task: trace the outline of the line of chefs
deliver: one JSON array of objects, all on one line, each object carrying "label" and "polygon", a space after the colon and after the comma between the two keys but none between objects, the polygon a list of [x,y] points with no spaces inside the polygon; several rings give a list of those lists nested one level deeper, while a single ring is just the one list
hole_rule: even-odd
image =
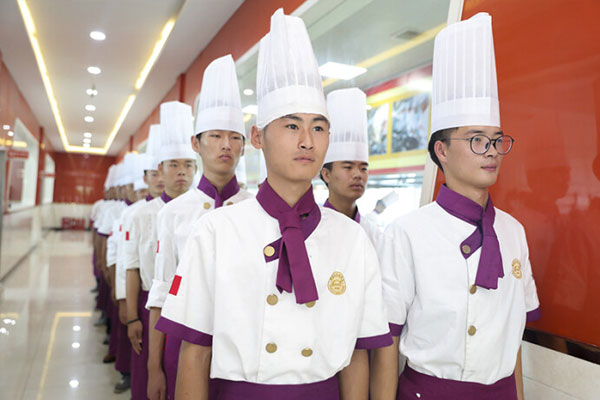
[{"label": "line of chefs", "polygon": [[[366,188],[368,176],[368,141],[365,94],[357,88],[334,90],[325,98],[311,42],[302,20],[276,11],[268,34],[260,41],[257,74],[258,118],[250,133],[245,131],[234,61],[230,55],[216,59],[205,69],[195,125],[189,105],[170,101],[160,106],[160,124],[150,127],[146,154],[127,154],[121,164],[110,167],[105,186],[106,198],[94,204],[94,273],[98,282],[99,324],[106,324],[108,350],[103,362],[114,362],[122,377],[113,390],[120,392],[131,388],[132,399],[503,399],[522,399],[520,345],[525,323],[541,316],[523,227],[510,215],[494,207],[487,188],[495,183],[503,156],[511,150],[514,140],[501,130],[490,15],[482,14],[444,28],[435,39],[430,156],[443,172],[446,180],[434,202],[397,219],[383,232],[371,219],[361,216],[355,204]],[[262,153],[266,170],[256,196],[241,188],[235,173],[247,141]],[[323,206],[315,204],[311,182],[318,174],[329,188],[329,198]],[[202,177],[193,184],[198,154],[202,164]],[[399,370],[399,353],[408,359],[403,371]]]}]

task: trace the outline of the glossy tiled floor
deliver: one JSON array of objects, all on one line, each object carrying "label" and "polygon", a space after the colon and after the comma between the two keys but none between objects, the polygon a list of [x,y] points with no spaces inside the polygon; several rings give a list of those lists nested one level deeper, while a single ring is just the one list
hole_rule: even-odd
[{"label": "glossy tiled floor", "polygon": [[0,284],[0,399],[48,400],[61,399],[129,399],[129,391],[119,395],[113,394],[113,388],[120,376],[114,369],[114,364],[105,365],[100,362],[108,347],[101,344],[104,337],[104,329],[92,326],[99,313],[94,311],[94,295],[89,292],[94,285],[91,263],[91,234],[84,232],[49,232],[32,253]]}]

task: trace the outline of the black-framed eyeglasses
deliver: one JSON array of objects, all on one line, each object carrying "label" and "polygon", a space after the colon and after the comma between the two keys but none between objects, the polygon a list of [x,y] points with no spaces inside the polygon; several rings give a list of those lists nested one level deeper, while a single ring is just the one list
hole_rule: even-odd
[{"label": "black-framed eyeglasses", "polygon": [[442,139],[442,141],[453,140],[469,141],[472,152],[479,155],[485,154],[489,149],[492,144],[497,152],[502,155],[508,154],[512,148],[514,140],[511,136],[505,135],[492,139],[485,135],[478,134],[468,138],[452,138]]}]

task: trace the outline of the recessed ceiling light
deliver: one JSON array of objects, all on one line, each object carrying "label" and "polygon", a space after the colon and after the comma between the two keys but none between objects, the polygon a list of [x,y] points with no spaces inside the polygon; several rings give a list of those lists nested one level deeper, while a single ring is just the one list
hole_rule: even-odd
[{"label": "recessed ceiling light", "polygon": [[83,147],[85,148],[89,148],[90,146],[90,144],[88,143],[83,143]]},{"label": "recessed ceiling light", "polygon": [[350,65],[333,62],[327,62],[327,63],[319,67],[319,71],[320,75],[331,78],[339,79],[344,80],[349,80],[367,72],[366,68]]},{"label": "recessed ceiling light", "polygon": [[84,132],[83,135],[86,138],[90,138],[92,137],[92,133],[88,132]]},{"label": "recessed ceiling light", "polygon": [[72,331],[80,331],[81,329],[82,328],[78,325],[74,325],[72,329],[74,330]]},{"label": "recessed ceiling light", "polygon": [[257,105],[248,105],[242,109],[242,112],[248,114],[256,115],[257,113],[258,108]]},{"label": "recessed ceiling light", "polygon": [[103,32],[99,31],[92,31],[91,33],[90,31],[90,36],[93,40],[102,41],[106,39],[106,36]]},{"label": "recessed ceiling light", "polygon": [[14,136],[14,132],[12,131],[8,131],[8,136],[12,136],[10,137]]},{"label": "recessed ceiling light", "polygon": [[79,386],[79,381],[75,379],[71,379],[69,383],[70,387],[75,389],[76,388]]},{"label": "recessed ceiling light", "polygon": [[72,348],[75,349],[79,349],[80,347],[80,343],[78,342],[73,342],[72,344]]},{"label": "recessed ceiling light", "polygon": [[96,106],[89,104],[85,106],[85,109],[88,111],[94,111],[96,110]]},{"label": "recessed ceiling light", "polygon": [[101,69],[99,67],[95,66],[89,66],[87,69],[87,70],[90,74],[97,75],[101,73]]},{"label": "recessed ceiling light", "polygon": [[86,94],[92,97],[98,95],[98,91],[94,88],[89,88],[86,90]]},{"label": "recessed ceiling light", "polygon": [[85,122],[86,122],[90,123],[94,121],[94,118],[91,116],[85,116],[84,118]]},{"label": "recessed ceiling light", "polygon": [[243,91],[244,95],[250,96],[254,94],[254,90],[249,88]]},{"label": "recessed ceiling light", "polygon": [[89,138],[84,138],[83,141],[83,143],[91,143],[91,139]]},{"label": "recessed ceiling light", "polygon": [[10,128],[10,125],[5,125],[7,124],[3,125],[3,129],[6,130],[10,130],[11,126]]}]

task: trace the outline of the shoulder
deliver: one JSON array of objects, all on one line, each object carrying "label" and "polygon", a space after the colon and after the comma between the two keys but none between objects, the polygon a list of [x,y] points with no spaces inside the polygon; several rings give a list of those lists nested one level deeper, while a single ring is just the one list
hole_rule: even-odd
[{"label": "shoulder", "polygon": [[364,229],[357,223],[343,214],[337,211],[327,207],[319,206],[321,214],[321,220],[318,227],[326,228],[330,230],[332,234],[347,237],[347,235],[359,235],[364,234]]},{"label": "shoulder", "polygon": [[196,206],[198,201],[206,197],[201,191],[194,187],[195,188],[191,188],[183,194],[165,204],[161,209],[159,213],[161,215],[172,215],[181,212],[181,208],[192,206]]},{"label": "shoulder", "polygon": [[444,215],[444,211],[436,202],[432,202],[415,210],[409,212],[397,218],[389,224],[385,231],[387,233],[399,231],[409,231],[415,229],[422,229],[426,227],[431,223],[433,223],[442,216]]},{"label": "shoulder", "polygon": [[496,214],[495,221],[494,225],[499,226],[504,230],[506,229],[512,232],[520,233],[525,231],[523,225],[514,217],[508,213],[495,207],[494,208]]},{"label": "shoulder", "polygon": [[244,189],[240,189],[233,197],[238,202],[255,197],[253,194]]}]

